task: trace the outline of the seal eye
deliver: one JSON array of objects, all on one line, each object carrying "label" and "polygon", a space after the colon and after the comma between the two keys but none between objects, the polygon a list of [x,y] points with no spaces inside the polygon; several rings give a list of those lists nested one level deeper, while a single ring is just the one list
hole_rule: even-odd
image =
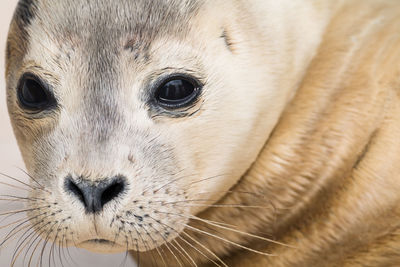
[{"label": "seal eye", "polygon": [[18,88],[18,98],[20,103],[23,108],[35,111],[43,110],[49,107],[52,102],[52,98],[50,93],[39,78],[34,75],[30,74],[25,74],[21,79]]},{"label": "seal eye", "polygon": [[194,102],[197,98],[199,94],[200,89],[200,85],[195,80],[187,78],[181,77],[172,77],[163,83],[157,90],[155,96],[157,103],[165,108],[174,109],[184,107]]}]

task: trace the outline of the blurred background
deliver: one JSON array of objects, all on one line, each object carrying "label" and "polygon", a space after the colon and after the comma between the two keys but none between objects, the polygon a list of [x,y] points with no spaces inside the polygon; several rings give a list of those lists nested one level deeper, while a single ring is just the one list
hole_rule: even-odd
[{"label": "blurred background", "polygon": [[[28,181],[27,176],[23,171],[24,167],[15,139],[13,135],[7,111],[5,96],[4,65],[4,55],[6,39],[9,25],[13,12],[18,0],[1,0],[0,9],[0,174],[0,242],[7,241],[4,245],[0,247],[0,267],[11,266],[13,257],[18,241],[20,235],[15,239],[6,237],[18,223],[3,229],[1,228],[10,223],[20,220],[20,224],[24,222],[24,215],[22,213],[12,217],[3,214],[13,210],[20,210],[24,208],[24,203],[4,201],[7,195],[19,196],[22,197],[26,195],[25,186],[16,182],[4,175],[15,177],[24,181]],[[101,255],[95,254],[82,250],[71,248],[69,252],[61,253],[62,265],[59,260],[58,249],[55,249],[56,253],[53,260],[51,256],[50,266],[65,267],[76,266],[89,267],[93,266],[100,267],[136,266],[131,258],[125,258],[125,254],[113,255]],[[19,267],[28,266],[30,252],[23,263],[23,259],[25,255],[23,252],[14,266]],[[49,266],[49,254],[45,254],[43,264],[43,266]],[[37,259],[31,264],[36,267]],[[16,187],[4,184],[4,183],[10,184]],[[43,246],[39,246],[39,251]]]}]

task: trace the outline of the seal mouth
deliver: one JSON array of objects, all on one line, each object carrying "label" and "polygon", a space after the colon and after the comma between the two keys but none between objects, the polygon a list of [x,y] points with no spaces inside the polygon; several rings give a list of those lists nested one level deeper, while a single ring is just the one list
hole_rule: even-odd
[{"label": "seal mouth", "polygon": [[92,244],[109,245],[114,245],[115,243],[111,241],[104,239],[90,239],[92,240],[88,240],[82,243],[85,244]]},{"label": "seal mouth", "polygon": [[80,243],[76,246],[96,253],[104,253],[108,254],[113,253],[118,253],[126,251],[126,247],[122,246],[115,242],[105,239],[101,239],[98,238],[94,239],[90,239]]}]

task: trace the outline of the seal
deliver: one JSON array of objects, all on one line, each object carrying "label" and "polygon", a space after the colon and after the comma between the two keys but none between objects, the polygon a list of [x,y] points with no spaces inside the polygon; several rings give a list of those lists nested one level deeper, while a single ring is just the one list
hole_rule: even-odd
[{"label": "seal", "polygon": [[11,120],[27,170],[32,180],[26,209],[29,220],[16,227],[23,228],[29,223],[35,233],[21,240],[16,256],[40,242],[36,235],[62,247],[74,246],[105,253],[131,251],[141,266],[393,266],[400,263],[400,119],[399,90],[400,84],[400,6],[396,1],[384,0],[225,1],[221,0],[123,0],[69,1],[25,0],[19,2],[9,31],[6,62],[7,100]]}]

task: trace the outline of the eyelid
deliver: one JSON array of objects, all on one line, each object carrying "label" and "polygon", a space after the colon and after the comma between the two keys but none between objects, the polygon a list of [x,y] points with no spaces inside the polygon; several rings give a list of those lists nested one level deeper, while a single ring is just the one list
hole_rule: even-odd
[{"label": "eyelid", "polygon": [[[195,103],[196,103],[202,94],[203,87],[204,85],[201,80],[194,76],[186,73],[179,72],[171,73],[160,75],[155,79],[153,83],[149,84],[149,88],[146,93],[147,97],[147,101],[153,112],[162,113],[165,111],[171,111],[176,110],[177,113],[180,110],[186,108]],[[157,91],[164,85],[170,81],[174,80],[177,79],[182,79],[186,80],[195,85],[195,95],[191,98],[185,99],[188,101],[182,103],[182,105],[176,104],[178,105],[169,105],[161,103],[157,98]]]},{"label": "eyelid", "polygon": [[[57,106],[57,102],[55,97],[48,83],[38,75],[35,74],[31,72],[25,72],[21,77],[18,82],[17,86],[16,91],[18,102],[19,107],[25,111],[32,115],[41,113],[47,110],[53,109]],[[38,108],[30,107],[26,105],[24,107],[24,105],[21,100],[21,88],[24,84],[24,82],[29,79],[34,80],[35,82],[39,84],[42,89],[43,89],[49,100],[47,102],[49,103]]]}]

